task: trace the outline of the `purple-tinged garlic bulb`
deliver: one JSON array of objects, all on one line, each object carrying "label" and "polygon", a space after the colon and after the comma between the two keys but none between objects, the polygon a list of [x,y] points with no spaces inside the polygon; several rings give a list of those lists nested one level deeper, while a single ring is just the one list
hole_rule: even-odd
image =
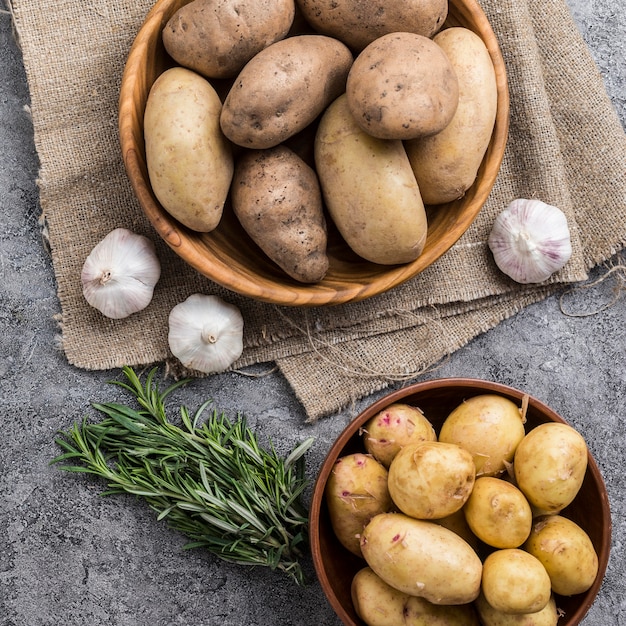
[{"label": "purple-tinged garlic bulb", "polygon": [[498,268],[518,283],[526,284],[543,282],[567,263],[572,252],[569,227],[564,213],[558,208],[535,199],[516,199],[496,218],[488,240],[488,244]]}]

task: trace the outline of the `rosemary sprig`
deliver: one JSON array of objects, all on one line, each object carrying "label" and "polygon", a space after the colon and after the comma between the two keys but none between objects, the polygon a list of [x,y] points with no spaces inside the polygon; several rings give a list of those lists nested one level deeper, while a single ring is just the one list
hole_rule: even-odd
[{"label": "rosemary sprig", "polygon": [[112,381],[130,392],[138,404],[137,408],[111,402],[92,406],[106,417],[97,423],[88,423],[86,418],[54,440],[65,452],[51,461],[63,470],[94,474],[106,480],[108,488],[102,495],[129,493],[144,499],[170,526],[190,539],[185,548],[203,547],[224,560],[239,564],[267,566],[284,572],[299,584],[305,583],[300,561],[307,538],[307,511],[300,497],[308,484],[305,476],[304,455],[313,443],[313,438],[306,439],[285,458],[281,458],[271,442],[268,449],[262,447],[242,415],[233,421],[214,410],[200,423],[211,402],[204,402],[192,416],[186,407],[180,407],[181,427],[169,421],[166,413],[165,398],[188,380],[180,380],[161,393],[154,379],[156,368],[149,372],[144,385],[131,367],[123,367],[126,382]]}]

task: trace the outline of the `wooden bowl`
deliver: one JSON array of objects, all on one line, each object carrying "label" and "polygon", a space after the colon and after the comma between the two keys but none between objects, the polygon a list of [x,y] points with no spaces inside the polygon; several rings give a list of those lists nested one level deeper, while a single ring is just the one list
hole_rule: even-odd
[{"label": "wooden bowl", "polygon": [[143,128],[143,116],[148,93],[155,79],[166,69],[175,64],[166,52],[161,40],[161,31],[170,17],[189,0],[157,0],[141,28],[130,50],[122,80],[119,104],[119,127],[121,147],[126,171],[143,211],[159,235],[184,261],[203,275],[226,288],[252,298],[275,304],[301,306],[336,304],[362,300],[389,290],[418,274],[440,257],[460,238],[476,217],[491,191],[501,164],[507,138],[509,117],[509,97],[504,62],[495,36],[485,15],[476,0],[450,0],[447,25],[464,25],[479,34],[487,46],[496,71],[498,94],[497,117],[491,141],[475,182],[462,199],[437,207],[436,211],[428,211],[429,230],[424,250],[420,257],[412,263],[394,266],[377,265],[357,257],[330,225],[328,250],[330,265],[327,275],[321,282],[312,285],[299,283],[286,275],[250,240],[227,205],[218,229],[208,234],[198,233],[185,228],[165,211],[152,192],[146,168]]},{"label": "wooden bowl", "polygon": [[[310,543],[314,567],[324,593],[338,616],[346,626],[366,626],[356,615],[351,599],[351,581],[355,573],[365,565],[365,561],[352,554],[339,543],[332,530],[324,497],[324,489],[336,460],[343,455],[364,451],[358,431],[369,419],[394,402],[401,402],[420,407],[438,432],[446,416],[466,398],[485,393],[495,393],[508,398],[520,405],[525,393],[498,383],[463,378],[451,378],[421,382],[391,393],[371,405],[350,423],[339,436],[328,453],[316,480],[310,508]],[[584,593],[568,597],[556,596],[557,607],[565,613],[558,621],[559,626],[574,626],[581,621],[591,606],[600,588],[608,562],[611,540],[611,518],[607,493],[602,476],[593,457],[589,454],[587,471],[580,491],[574,501],[562,514],[575,522],[587,532],[598,554],[599,570],[594,585]],[[558,414],[538,400],[530,397],[527,413],[526,431],[546,422],[566,422]]]}]

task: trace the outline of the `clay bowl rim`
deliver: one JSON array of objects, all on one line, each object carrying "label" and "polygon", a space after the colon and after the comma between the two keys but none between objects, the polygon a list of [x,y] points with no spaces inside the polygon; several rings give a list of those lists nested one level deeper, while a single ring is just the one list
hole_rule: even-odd
[{"label": "clay bowl rim", "polygon": [[350,273],[350,266],[340,259],[334,267],[332,258],[328,276],[317,284],[308,285],[293,281],[270,263],[262,263],[264,274],[255,274],[255,269],[239,262],[221,248],[219,240],[187,230],[163,209],[152,192],[147,174],[143,141],[143,109],[151,81],[147,78],[146,58],[159,68],[150,70],[160,73],[168,63],[160,37],[161,30],[175,8],[185,4],[190,0],[158,0],[147,15],[131,46],[125,65],[120,88],[118,120],[121,149],[125,168],[133,190],[146,217],[166,244],[191,267],[209,279],[234,292],[267,303],[288,306],[310,306],[333,305],[360,301],[383,293],[407,281],[428,267],[449,250],[469,227],[479,213],[494,185],[504,156],[509,126],[509,92],[505,66],[498,41],[484,12],[476,0],[450,0],[450,11],[447,26],[471,22],[470,28],[479,34],[487,46],[493,62],[498,86],[498,107],[492,139],[475,182],[461,202],[468,202],[454,222],[438,239],[439,243],[431,245],[428,239],[423,254],[415,261],[406,265],[384,266],[359,262],[353,277]]},{"label": "clay bowl rim", "polygon": [[[313,565],[324,594],[337,615],[346,626],[365,626],[364,622],[348,612],[333,588],[327,572],[319,532],[323,527],[328,531],[329,525],[324,497],[324,489],[335,461],[344,452],[363,448],[358,444],[359,430],[367,421],[381,410],[395,402],[412,401],[419,407],[419,396],[432,397],[438,392],[453,391],[459,401],[463,398],[484,393],[497,393],[519,403],[528,395],[528,413],[536,424],[552,421],[569,424],[566,420],[540,400],[514,387],[488,380],[460,377],[434,379],[412,384],[385,395],[367,407],[344,428],[329,450],[320,468],[314,484],[309,515],[309,540]],[[595,601],[605,576],[611,549],[612,522],[607,490],[600,470],[592,454],[588,450],[588,464],[585,481],[595,492],[600,504],[600,516],[602,521],[599,544],[593,544],[598,554],[598,574],[591,588],[582,594],[568,598],[557,597],[557,607],[560,600],[574,609],[564,620],[559,619],[559,626],[576,626],[585,616]],[[334,555],[353,561],[354,568],[365,566],[365,562],[354,556],[337,544],[340,553]],[[440,427],[435,418],[436,431]]]}]

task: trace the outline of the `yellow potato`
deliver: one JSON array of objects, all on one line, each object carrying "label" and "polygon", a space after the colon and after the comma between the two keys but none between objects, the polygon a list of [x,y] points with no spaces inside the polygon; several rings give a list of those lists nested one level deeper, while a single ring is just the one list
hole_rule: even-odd
[{"label": "yellow potato", "polygon": [[384,513],[373,517],[361,534],[361,551],[369,567],[388,584],[405,593],[424,598],[433,604],[444,605],[458,605],[470,603],[479,595],[482,570],[482,563],[474,550],[461,538],[453,532],[432,522],[416,519],[400,513]]},{"label": "yellow potato", "polygon": [[438,605],[429,602],[423,598],[408,595],[392,587],[386,583],[367,566],[357,572],[353,579],[351,586],[352,601],[358,616],[369,626],[449,626],[478,626],[477,614],[471,604],[454,606]]},{"label": "yellow potato", "polygon": [[395,505],[406,514],[419,519],[436,519],[448,516],[462,508],[471,492],[475,481],[475,469],[471,453],[457,445],[435,441],[411,443],[401,448],[394,458],[389,468],[388,485],[390,495]]},{"label": "yellow potato", "polygon": [[556,514],[537,517],[534,521],[530,536],[524,544],[523,548],[542,562],[550,578],[553,591],[558,594],[566,596],[582,593],[590,588],[595,581],[598,571],[598,559],[594,546],[586,532],[573,521],[560,515]]},{"label": "yellow potato", "polygon": [[388,467],[400,448],[409,443],[436,440],[436,434],[432,425],[419,408],[402,403],[394,403],[381,411],[367,422],[360,431],[365,449],[384,465]]},{"label": "yellow potato", "polygon": [[454,532],[466,541],[474,550],[478,551],[480,546],[478,538],[472,531],[467,522],[463,508],[445,517],[432,520],[434,522]]},{"label": "yellow potato", "polygon": [[225,78],[235,76],[250,58],[270,44],[287,36],[295,15],[295,0],[247,0],[243,2],[236,0],[193,0],[177,10],[164,27],[162,37],[165,49],[178,64],[198,72],[208,78]]},{"label": "yellow potato", "polygon": [[409,595],[392,587],[385,582],[368,567],[364,567],[354,575],[351,585],[351,595],[353,605],[358,616],[369,626],[397,626],[401,621],[404,614],[405,606]]},{"label": "yellow potato", "polygon": [[550,422],[538,426],[529,432],[520,443],[516,451],[514,461],[514,473],[517,484],[535,509],[535,513],[557,513],[571,503],[580,489],[586,472],[588,460],[588,450],[583,437],[572,427],[564,423]]},{"label": "yellow potato", "polygon": [[380,140],[370,136],[357,125],[348,108],[345,93],[330,105],[321,118],[315,139],[315,164],[327,208],[336,226],[349,247],[358,255],[374,263],[390,265],[411,262],[419,257],[426,242],[427,228],[426,215],[417,184],[401,141]]},{"label": "yellow potato", "polygon": [[320,281],[325,275],[330,264],[326,253],[327,233],[318,179],[314,171],[292,151],[283,145],[265,150],[250,151],[239,157],[236,163],[232,187],[232,202],[233,210],[244,229],[263,251],[290,276],[299,282],[312,283]]},{"label": "yellow potato", "polygon": [[349,72],[346,85],[346,93],[349,108],[359,126],[370,135],[383,139],[398,139],[405,140],[432,135],[442,130],[451,122],[458,105],[459,93],[458,82],[454,69],[443,50],[428,37],[408,32],[395,32],[380,37],[368,45],[356,58]]},{"label": "yellow potato", "polygon": [[508,614],[497,610],[489,605],[482,592],[475,602],[475,605],[479,614],[483,626],[557,626],[559,616],[553,594],[546,606],[538,612],[526,614]]},{"label": "yellow potato", "polygon": [[551,581],[544,566],[537,558],[525,551],[517,548],[497,550],[491,553],[483,562],[482,591],[489,605],[501,612],[513,614],[535,613],[545,608],[551,597]]},{"label": "yellow potato", "polygon": [[507,463],[511,462],[518,444],[525,436],[524,421],[519,407],[509,399],[495,394],[481,394],[467,399],[450,413],[444,422],[439,434],[439,441],[454,443],[463,447],[472,453],[476,467],[477,476],[486,475],[496,475],[504,472]]},{"label": "yellow potato", "polygon": [[224,134],[234,143],[247,148],[259,149],[273,147],[292,137],[310,125],[334,99],[344,92],[347,75],[353,60],[351,51],[338,40],[321,35],[297,35],[276,42],[263,49],[248,62],[237,76],[225,99],[220,121]]},{"label": "yellow potato", "polygon": [[530,505],[521,491],[511,483],[496,477],[483,476],[476,479],[472,492],[463,508],[468,525],[474,534],[484,542],[491,546],[498,548],[516,548],[523,544],[530,534],[532,523],[532,513]]},{"label": "yellow potato", "polygon": [[387,486],[388,471],[370,455],[355,453],[338,458],[326,483],[325,494],[331,525],[336,536],[342,545],[352,553],[361,556],[360,537],[364,528],[374,515],[390,510],[392,505]]},{"label": "yellow potato", "polygon": [[405,147],[423,197],[425,204],[439,204],[449,202],[463,196],[475,180],[478,171],[491,139],[497,111],[497,87],[494,67],[488,51],[481,38],[471,30],[461,27],[446,28],[432,39],[446,54],[457,76],[459,88],[458,106],[449,124],[440,132],[427,137],[407,141]]},{"label": "yellow potato", "polygon": [[191,70],[177,67],[165,71],[153,84],[147,100],[144,118],[144,132],[148,173],[153,191],[165,210],[184,225],[195,231],[208,232],[216,228],[220,220],[231,183],[234,166],[231,147],[222,134],[219,124],[221,102],[217,94],[208,81]]},{"label": "yellow potato", "polygon": [[430,38],[442,27],[448,13],[448,0],[397,0],[385,4],[383,9],[377,3],[360,0],[298,0],[298,5],[308,22],[318,31],[336,37],[354,49],[361,49],[375,39],[387,33],[402,31],[418,33]]}]

